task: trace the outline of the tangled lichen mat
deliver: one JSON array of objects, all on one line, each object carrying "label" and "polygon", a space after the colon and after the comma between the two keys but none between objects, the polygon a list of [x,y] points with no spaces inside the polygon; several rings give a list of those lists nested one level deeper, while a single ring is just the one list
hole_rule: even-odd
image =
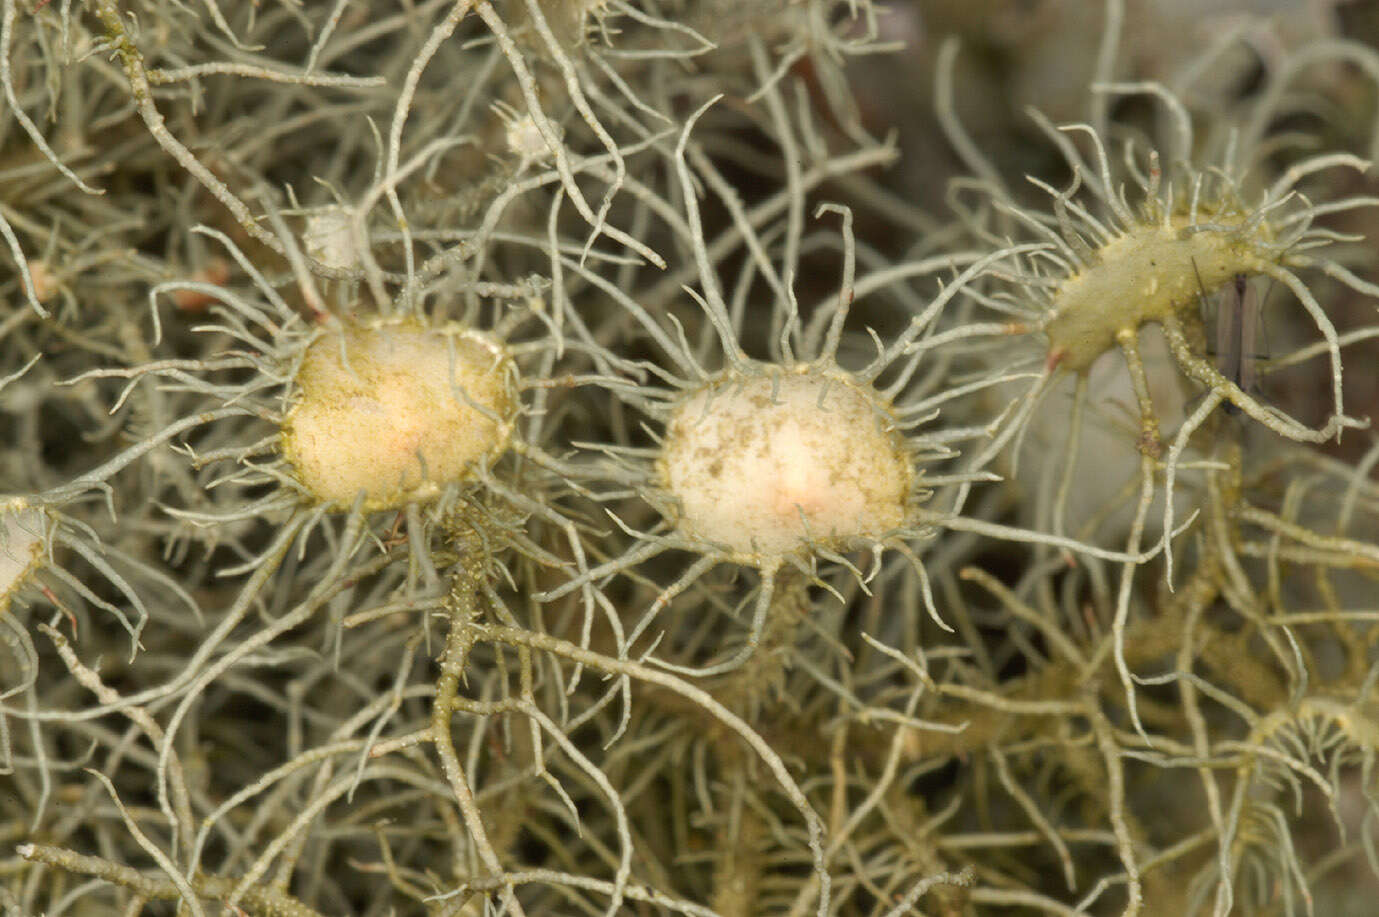
[{"label": "tangled lichen mat", "polygon": [[943,0],[0,0],[0,917],[1373,917],[1379,890],[1379,181],[1379,16],[1356,1]]}]

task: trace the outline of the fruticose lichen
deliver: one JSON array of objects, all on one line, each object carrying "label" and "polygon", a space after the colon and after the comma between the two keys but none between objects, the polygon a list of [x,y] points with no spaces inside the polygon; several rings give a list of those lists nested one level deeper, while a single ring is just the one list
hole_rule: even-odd
[{"label": "fruticose lichen", "polygon": [[[976,4],[863,0],[550,0],[293,3],[0,0],[0,313],[0,915],[326,917],[1110,915],[1367,917],[1379,885],[1375,585],[1379,567],[1379,445],[1366,425],[1379,396],[1379,200],[1374,174],[1379,32],[1358,4],[1035,2]],[[1244,334],[1245,289],[1263,330]]]}]

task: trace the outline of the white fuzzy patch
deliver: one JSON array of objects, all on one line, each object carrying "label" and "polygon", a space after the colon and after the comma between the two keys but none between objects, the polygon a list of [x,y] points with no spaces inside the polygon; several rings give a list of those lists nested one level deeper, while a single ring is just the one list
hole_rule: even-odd
[{"label": "white fuzzy patch", "polygon": [[330,267],[345,270],[359,267],[360,260],[351,226],[349,213],[342,208],[329,207],[307,217],[303,239],[308,254]]}]

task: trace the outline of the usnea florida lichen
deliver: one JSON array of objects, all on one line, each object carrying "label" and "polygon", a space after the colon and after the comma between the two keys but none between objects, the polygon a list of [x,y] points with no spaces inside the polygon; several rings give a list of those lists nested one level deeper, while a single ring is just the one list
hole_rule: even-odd
[{"label": "usnea florida lichen", "polygon": [[[1047,190],[982,198],[987,211],[956,227],[897,189],[901,171],[951,175],[921,145],[876,143],[883,121],[921,112],[853,79],[884,56],[842,64],[886,18],[865,2],[637,3],[186,5],[92,0],[88,7],[5,3],[8,106],[32,117],[0,137],[0,153],[50,133],[59,163],[107,195],[86,198],[41,155],[0,160],[0,217],[39,302],[0,318],[0,377],[40,359],[0,404],[2,510],[22,515],[8,612],[0,618],[0,837],[0,912],[242,909],[246,914],[826,914],[1040,912],[1271,914],[1352,893],[1376,822],[1361,778],[1371,769],[1375,450],[1347,430],[1343,455],[1326,431],[1365,409],[1366,364],[1336,292],[1363,293],[1374,253],[1330,233],[1362,219],[1359,160],[1291,142],[1336,136],[1276,107],[1226,155],[1227,109],[1193,107],[1189,150],[1156,90],[1088,123],[1014,151]],[[1209,343],[1196,310],[1241,274],[1267,288],[1286,332],[1258,367],[1293,366],[1321,406],[1250,391]],[[1172,574],[1104,518],[1168,487],[1187,526]],[[1302,281],[1337,329],[1332,341],[1279,272]],[[1177,322],[1184,342],[1156,362],[1142,338]],[[1077,443],[1079,414],[1123,449]],[[1292,58],[1259,60],[1266,97]],[[717,92],[726,98],[688,127],[685,115]],[[28,299],[25,278],[0,276],[0,290]],[[928,31],[908,57],[927,70]],[[1062,436],[1036,425],[1057,411]]]}]

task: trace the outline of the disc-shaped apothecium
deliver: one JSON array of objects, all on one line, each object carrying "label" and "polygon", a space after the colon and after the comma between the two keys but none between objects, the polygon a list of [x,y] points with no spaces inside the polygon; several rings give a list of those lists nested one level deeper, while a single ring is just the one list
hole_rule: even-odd
[{"label": "disc-shaped apothecium", "polygon": [[428,327],[415,321],[393,321],[326,332],[307,349],[295,380],[300,393],[283,426],[282,450],[303,487],[318,501],[348,508],[363,491],[365,509],[380,509],[433,498],[449,483],[463,481],[506,451],[516,414],[516,368],[502,344],[478,332],[457,327]]},{"label": "disc-shaped apothecium", "polygon": [[860,539],[877,539],[904,524],[914,475],[908,447],[889,409],[870,388],[860,387],[840,372],[828,373],[810,364],[749,373],[727,373],[682,396],[671,411],[658,465],[661,488],[679,504],[675,524],[682,535],[719,544],[745,561],[777,558],[813,543],[834,547]]}]

